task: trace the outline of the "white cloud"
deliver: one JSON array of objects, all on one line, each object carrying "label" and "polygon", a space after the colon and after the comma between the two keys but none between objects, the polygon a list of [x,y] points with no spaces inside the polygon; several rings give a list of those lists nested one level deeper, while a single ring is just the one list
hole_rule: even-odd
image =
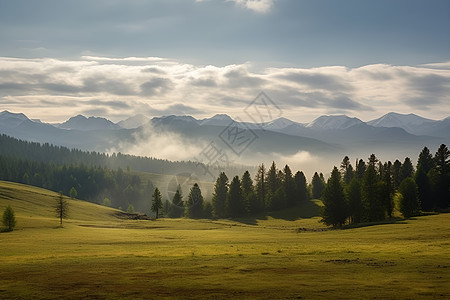
[{"label": "white cloud", "polygon": [[450,70],[443,68],[441,64],[425,65],[419,67],[378,64],[352,68],[340,66],[328,66],[317,68],[270,68],[256,72],[250,63],[220,66],[185,64],[175,60],[155,57],[137,58],[111,58],[84,56],[79,60],[0,58],[0,108],[24,113],[33,118],[40,118],[48,122],[63,121],[76,114],[103,110],[105,116],[115,121],[140,113],[158,117],[163,111],[177,114],[177,107],[182,108],[178,114],[191,113],[197,117],[208,117],[217,113],[225,113],[249,121],[243,110],[261,91],[265,91],[282,111],[283,116],[301,122],[307,122],[323,114],[341,113],[367,120],[376,118],[390,111],[405,113],[413,112],[430,118],[441,119],[450,115],[450,108],[445,104],[450,103]]},{"label": "white cloud", "polygon": [[250,10],[254,11],[258,13],[265,13],[269,12],[273,5],[274,1],[275,0],[230,0],[233,1],[238,5],[245,7]]}]

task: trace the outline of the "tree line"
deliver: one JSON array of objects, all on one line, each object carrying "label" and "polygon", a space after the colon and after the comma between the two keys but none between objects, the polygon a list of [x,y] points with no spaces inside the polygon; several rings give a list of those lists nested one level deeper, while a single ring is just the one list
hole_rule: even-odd
[{"label": "tree line", "polygon": [[447,146],[442,144],[433,156],[427,146],[420,152],[417,165],[415,170],[408,156],[402,164],[398,159],[393,163],[379,161],[374,154],[370,156],[367,163],[362,160],[357,160],[355,170],[346,155],[339,168],[334,167],[321,195],[324,205],[322,220],[326,225],[340,226],[347,224],[354,224],[365,222],[381,221],[392,217],[394,209],[394,198],[399,205],[399,209],[404,217],[416,216],[422,211],[441,211],[449,209],[450,195],[450,152]]},{"label": "tree line", "polygon": [[183,196],[179,187],[171,200],[166,200],[162,206],[166,216],[171,217],[179,217],[186,216],[190,218],[236,218],[248,216],[254,214],[277,210],[292,207],[303,201],[310,199],[310,195],[305,176],[303,172],[299,171],[293,174],[288,164],[281,171],[277,168],[274,161],[268,170],[262,163],[258,169],[253,181],[249,171],[245,171],[241,177],[235,176],[230,180],[225,172],[221,172],[215,182],[213,195],[211,201],[205,201],[202,195],[200,188],[197,183],[193,185],[185,202]]}]

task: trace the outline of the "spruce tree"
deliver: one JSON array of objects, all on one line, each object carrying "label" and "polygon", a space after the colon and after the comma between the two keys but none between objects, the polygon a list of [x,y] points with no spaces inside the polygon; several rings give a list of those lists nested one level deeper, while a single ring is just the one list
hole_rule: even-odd
[{"label": "spruce tree", "polygon": [[362,179],[364,175],[367,168],[365,163],[364,160],[360,159],[357,163],[356,170],[356,176],[360,179]]},{"label": "spruce tree", "polygon": [[346,188],[346,192],[348,201],[348,212],[350,223],[355,224],[362,222],[364,215],[364,209],[362,200],[361,187],[361,180],[354,176]]},{"label": "spruce tree", "polygon": [[224,218],[226,215],[226,201],[228,190],[228,178],[224,172],[221,172],[215,183],[214,190],[212,198],[212,205],[213,213],[214,217],[219,218]]},{"label": "spruce tree", "polygon": [[408,218],[419,214],[420,204],[417,186],[414,180],[410,176],[409,178],[404,179],[400,185],[399,190],[400,195],[401,193],[400,210],[404,217]]},{"label": "spruce tree", "polygon": [[296,190],[296,198],[298,202],[304,202],[308,200],[309,200],[309,191],[308,191],[306,178],[303,172],[301,171],[297,171],[294,177],[295,186]]},{"label": "spruce tree", "polygon": [[417,171],[421,170],[422,171],[427,175],[429,171],[435,167],[435,162],[432,155],[427,147],[424,147],[420,153],[419,156],[417,166]]},{"label": "spruce tree", "polygon": [[411,161],[409,157],[406,157],[401,167],[400,172],[400,180],[402,181],[407,178],[412,177],[414,174],[414,168]]},{"label": "spruce tree", "polygon": [[244,205],[249,213],[254,213],[259,211],[259,206],[255,195],[253,183],[249,171],[245,171],[242,177],[241,182],[241,186],[244,199]]},{"label": "spruce tree", "polygon": [[255,193],[259,208],[260,206],[261,210],[265,210],[266,194],[267,187],[266,178],[266,171],[263,163],[258,168],[255,178]]},{"label": "spruce tree", "polygon": [[176,218],[182,217],[184,214],[184,204],[182,199],[182,195],[180,191],[181,188],[178,188],[175,193],[172,199],[172,202],[170,206],[169,213],[168,212],[169,217]]},{"label": "spruce tree", "polygon": [[266,180],[267,184],[266,183],[267,189],[265,207],[270,210],[273,209],[274,204],[273,202],[275,193],[279,186],[279,179],[277,170],[275,162],[273,162],[271,166],[267,172]]},{"label": "spruce tree", "polygon": [[339,226],[339,227],[345,224],[348,214],[346,200],[340,174],[338,169],[335,166],[323,192],[323,198],[322,196],[324,207],[322,213],[322,222],[328,225]]},{"label": "spruce tree", "polygon": [[200,187],[196,182],[191,189],[186,202],[186,213],[187,217],[195,219],[197,218],[201,218],[203,215],[203,198]]},{"label": "spruce tree", "polygon": [[365,220],[370,222],[383,220],[385,217],[384,211],[384,207],[381,201],[379,194],[378,181],[378,177],[374,165],[369,165],[364,175],[362,182],[362,197],[365,213]]},{"label": "spruce tree", "polygon": [[445,209],[449,207],[450,201],[450,152],[445,144],[441,144],[436,153],[434,158],[436,167],[435,167],[437,175],[435,185],[437,205],[439,209]]},{"label": "spruce tree", "polygon": [[314,173],[311,183],[312,185],[312,197],[315,199],[320,199],[322,195],[322,192],[324,188],[323,180],[322,180],[317,172]]},{"label": "spruce tree", "polygon": [[156,219],[158,219],[160,208],[161,210],[163,206],[161,194],[158,188],[156,187],[152,196],[152,200],[151,211],[155,213],[156,217]]},{"label": "spruce tree", "polygon": [[353,176],[353,168],[350,162],[350,160],[348,156],[345,156],[342,162],[341,163],[340,169],[342,173],[342,177],[344,181],[345,184],[349,184]]},{"label": "spruce tree", "polygon": [[401,182],[401,166],[402,166],[401,162],[397,159],[394,163],[392,169],[392,181],[394,189],[398,189],[399,186]]},{"label": "spruce tree", "polygon": [[240,181],[238,176],[235,176],[231,181],[227,199],[227,216],[234,218],[235,217],[241,217],[245,215],[246,213],[246,209],[244,203],[244,199]]},{"label": "spruce tree", "polygon": [[283,188],[286,195],[286,204],[289,208],[290,207],[294,206],[296,201],[296,191],[294,179],[290,168],[287,164],[284,168],[283,177]]}]

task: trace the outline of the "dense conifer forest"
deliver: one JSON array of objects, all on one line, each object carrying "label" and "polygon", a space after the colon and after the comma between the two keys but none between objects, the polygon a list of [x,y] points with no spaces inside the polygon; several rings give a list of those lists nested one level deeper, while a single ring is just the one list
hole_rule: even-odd
[{"label": "dense conifer forest", "polygon": [[[167,217],[187,216],[193,218],[235,218],[293,207],[312,198],[322,200],[324,204],[322,215],[324,224],[336,226],[386,220],[393,216],[394,203],[398,203],[400,212],[406,217],[417,215],[422,211],[442,211],[448,209],[450,196],[450,152],[446,145],[442,144],[433,155],[426,146],[419,155],[417,166],[413,166],[410,158],[388,162],[379,161],[374,153],[365,161],[361,159],[356,161],[354,168],[349,157],[344,157],[339,167],[334,167],[327,181],[322,174],[315,173],[309,185],[303,171],[293,172],[287,164],[279,170],[274,161],[268,168],[261,163],[253,177],[248,170],[241,175],[230,178],[222,171],[215,182],[212,199],[204,199],[200,187],[195,183],[188,195],[183,195],[179,189],[171,199],[165,199],[161,214]],[[93,152],[87,152],[44,144],[25,142],[3,135],[0,138],[0,180],[4,180],[28,184],[61,192],[66,195],[77,195],[78,198],[118,208],[134,211],[133,203],[147,203],[145,210],[150,207],[152,197],[156,188],[151,181],[143,182],[139,176],[129,170],[156,170],[160,168],[189,170],[196,167],[194,162],[176,162],[118,154],[111,155]]]}]

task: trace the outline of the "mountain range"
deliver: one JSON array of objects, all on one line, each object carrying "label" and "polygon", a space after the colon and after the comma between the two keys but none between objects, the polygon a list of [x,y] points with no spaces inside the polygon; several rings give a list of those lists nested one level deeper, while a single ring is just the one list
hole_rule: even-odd
[{"label": "mountain range", "polygon": [[215,147],[225,151],[236,162],[256,163],[264,157],[275,160],[284,157],[294,156],[299,153],[310,153],[318,157],[332,157],[336,159],[348,155],[364,158],[372,153],[376,153],[389,159],[394,156],[399,157],[411,156],[415,158],[425,145],[433,151],[441,144],[450,144],[450,117],[440,120],[431,120],[412,114],[389,113],[377,119],[366,122],[343,115],[321,116],[309,123],[298,123],[285,118],[279,118],[263,124],[236,121],[226,114],[219,114],[210,118],[198,119],[191,116],[166,116],[149,119],[141,114],[116,123],[104,118],[96,117],[75,116],[60,124],[50,124],[30,119],[23,114],[4,111],[0,113],[0,133],[24,140],[51,144],[91,151],[106,152],[113,151],[127,153],[141,147],[140,155],[145,155],[145,147],[162,149],[159,158],[173,159],[167,152],[167,144],[174,142],[175,152],[194,151],[191,155],[182,156],[186,159],[197,159],[207,145],[214,143]]}]

